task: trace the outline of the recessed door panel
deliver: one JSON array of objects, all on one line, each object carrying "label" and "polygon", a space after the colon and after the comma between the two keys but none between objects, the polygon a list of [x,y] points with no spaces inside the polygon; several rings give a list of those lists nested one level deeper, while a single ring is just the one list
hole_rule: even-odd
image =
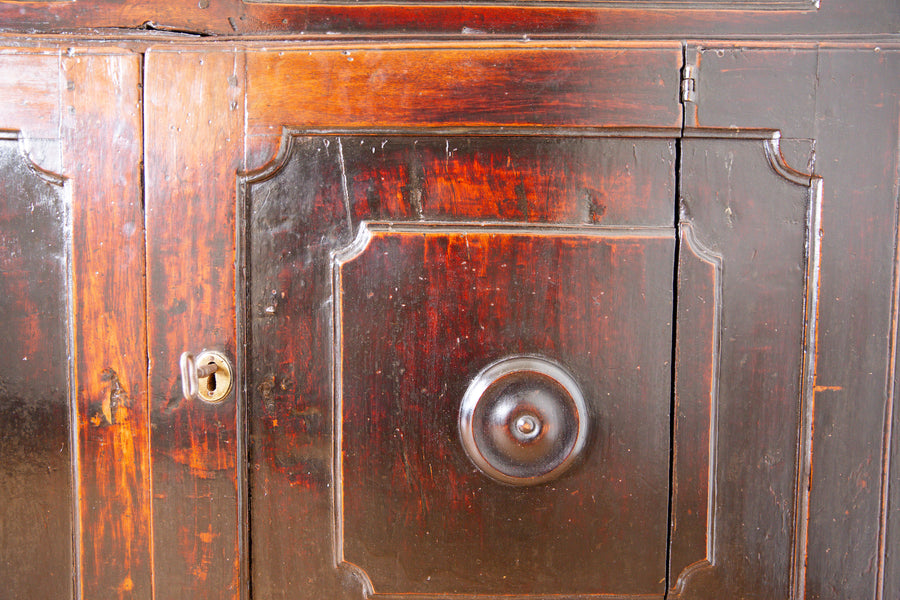
[{"label": "recessed door panel", "polygon": [[[664,577],[667,511],[672,290],[673,230],[559,229],[528,227],[440,226],[397,229],[389,225],[363,225],[361,247],[335,260],[337,402],[336,415],[339,558],[360,568],[376,593],[451,594],[660,594]],[[575,463],[561,473],[553,472],[553,452],[548,457],[509,420],[533,418],[518,425],[540,429],[538,436],[562,436],[566,409],[542,408],[536,373],[526,360],[555,364],[570,374],[588,409],[577,417],[588,434]],[[469,386],[486,367],[513,357],[524,363],[505,375],[523,381],[501,384],[523,389],[498,390],[497,406],[474,410],[475,430],[488,419],[508,437],[515,468],[504,470],[507,449],[477,448],[467,454],[459,415]],[[495,465],[512,476],[495,480]],[[475,403],[490,403],[489,390]]]},{"label": "recessed door panel", "polygon": [[665,139],[594,136],[511,136],[311,135],[287,131],[278,160],[243,181],[245,303],[248,399],[250,531],[254,593],[267,595],[287,585],[304,598],[323,594],[497,597],[509,595],[613,595],[617,597],[662,597],[665,590],[668,515],[673,293],[676,237],[672,221],[674,143]]}]

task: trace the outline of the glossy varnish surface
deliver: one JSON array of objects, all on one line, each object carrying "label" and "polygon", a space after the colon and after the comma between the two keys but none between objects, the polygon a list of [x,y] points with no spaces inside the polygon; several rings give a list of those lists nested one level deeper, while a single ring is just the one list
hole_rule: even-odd
[{"label": "glossy varnish surface", "polygon": [[85,596],[125,598],[151,593],[150,469],[146,369],[144,260],[141,179],[141,112],[139,57],[129,53],[69,55],[62,60],[62,73],[66,87],[60,100],[64,115],[62,145],[66,171],[72,180],[72,315],[75,409],[77,414],[79,454],[76,466],[79,490],[80,535],[76,537],[80,559],[81,593]]},{"label": "glossy varnish surface", "polygon": [[[2,239],[10,241],[2,260],[20,262],[2,275],[11,288],[2,298],[9,312],[3,319],[5,358],[19,355],[17,369],[9,374],[11,397],[2,406],[18,414],[2,421],[11,431],[3,440],[4,451],[16,452],[41,446],[44,435],[53,438],[55,460],[71,459],[65,471],[58,470],[58,462],[38,470],[50,478],[45,482],[35,480],[22,497],[31,499],[28,508],[52,504],[35,524],[43,530],[31,536],[23,528],[6,544],[18,566],[8,566],[15,596],[142,597],[151,594],[148,427],[145,404],[146,354],[144,342],[143,227],[140,185],[141,148],[139,62],[136,55],[114,49],[62,52],[57,49],[2,52],[1,127],[16,130],[29,159],[20,158],[16,170],[4,172],[6,220]],[[24,175],[41,169],[66,176],[66,194],[54,202],[29,200],[36,181]],[[30,521],[22,513],[4,516],[4,526],[23,526]],[[31,364],[22,350],[23,344],[41,359]],[[47,573],[30,570],[41,566],[45,555],[48,561]],[[28,416],[32,411],[43,427],[36,429]],[[17,470],[32,464],[24,456]],[[22,171],[31,159],[38,165]],[[5,505],[14,510],[18,501]]]},{"label": "glossy varnish surface", "polygon": [[[380,593],[448,594],[525,592],[663,594],[665,523],[651,516],[665,513],[668,481],[668,425],[671,304],[674,239],[670,199],[666,197],[674,182],[674,146],[671,140],[519,137],[305,136],[299,132],[287,138],[280,161],[245,189],[248,346],[249,492],[254,594],[316,595],[323,589],[339,594],[345,580]],[[471,376],[488,363],[511,354],[542,354],[569,366],[585,380],[597,424],[594,443],[584,462],[560,481],[525,490],[507,487],[481,475],[462,453],[456,422],[460,399]],[[331,268],[330,254],[350,247],[363,221],[387,221],[357,258]],[[604,214],[602,193],[614,187],[620,202],[611,216]],[[330,373],[340,370],[342,410],[335,407]],[[471,221],[508,223],[507,229],[491,234]],[[553,530],[559,538],[533,545],[531,534]],[[421,224],[404,234],[389,232],[404,222]],[[616,572],[598,568],[611,562],[622,565]],[[628,230],[643,218],[654,226]],[[593,280],[576,276],[585,269],[596,274]],[[657,181],[651,192],[636,182]],[[593,561],[597,568],[581,570],[584,561]]]},{"label": "glossy varnish surface", "polygon": [[[150,52],[146,58],[147,72],[145,83],[147,141],[146,183],[148,334],[151,435],[154,496],[154,546],[159,594],[181,598],[237,598],[240,592],[239,503],[237,411],[234,392],[217,405],[183,399],[178,367],[180,354],[185,351],[218,350],[233,360],[235,355],[234,236],[234,204],[223,199],[234,197],[235,178],[209,174],[236,173],[241,167],[243,111],[243,55],[232,52],[209,54],[193,52],[183,54]],[[171,73],[180,73],[192,83],[188,88],[171,85]]]},{"label": "glossy varnish surface", "polygon": [[29,3],[8,1],[0,5],[0,27],[5,30],[30,32],[87,31],[91,28],[110,28],[108,36],[137,31],[171,31],[197,35],[291,36],[301,34],[360,36],[370,34],[443,35],[481,36],[592,35],[624,39],[629,37],[774,36],[848,34],[896,34],[900,17],[895,0],[870,0],[864,3],[841,0],[821,1],[817,7],[811,0],[601,0],[521,1],[495,0],[452,2],[444,0],[399,0],[395,2],[332,0],[277,2],[249,2],[241,0],[158,2],[154,0],[95,0],[91,2],[54,0]]},{"label": "glossy varnish surface", "polygon": [[[69,304],[67,280],[68,254],[65,234],[68,229],[67,194],[61,178],[40,171],[23,152],[16,132],[0,132],[0,247],[0,344],[5,349],[0,355],[0,537],[0,571],[8,597],[28,596],[38,591],[51,597],[72,597],[73,534],[70,411],[68,388],[69,372],[66,358],[70,351],[67,327]],[[39,497],[35,490],[45,490]]]},{"label": "glossy varnish surface", "polygon": [[[335,428],[340,428],[338,532],[344,560],[364,570],[377,593],[570,594],[608,593],[661,595],[663,589],[668,485],[668,438],[672,300],[673,230],[580,229],[570,232],[517,227],[494,232],[469,228],[415,227],[405,232],[377,231],[359,255],[336,263],[335,294],[340,396]],[[579,383],[588,404],[591,435],[580,462],[557,480],[525,488],[501,484],[481,474],[463,452],[457,416],[464,391],[479,370],[499,359],[518,355],[546,357],[568,368]]]},{"label": "glossy varnish surface", "polygon": [[[672,467],[668,579],[670,597],[887,598],[897,597],[897,418],[895,406],[898,91],[896,1],[848,4],[834,0],[816,10],[764,11],[616,7],[285,6],[254,4],[2,3],[0,20],[11,49],[0,50],[0,129],[17,131],[28,157],[17,154],[12,179],[36,188],[27,161],[67,178],[59,212],[40,215],[43,241],[69,256],[70,271],[43,276],[55,253],[30,254],[19,270],[37,277],[0,273],[13,291],[1,297],[3,337],[14,350],[27,339],[38,355],[70,357],[73,367],[6,366],[3,402],[4,456],[13,456],[7,497],[16,542],[5,549],[14,587],[36,596],[82,590],[84,597],[238,598],[242,586],[263,597],[359,596],[372,590],[427,592],[430,585],[490,593],[506,566],[468,569],[452,584],[450,571],[486,555],[460,549],[447,564],[428,557],[428,545],[380,546],[436,520],[417,511],[394,528],[392,507],[431,507],[454,489],[436,478],[407,476],[430,465],[415,448],[446,456],[462,482],[481,477],[447,436],[416,444],[426,421],[446,433],[454,428],[446,413],[420,413],[411,388],[396,437],[385,434],[392,414],[369,396],[350,370],[346,439],[336,446],[331,368],[335,362],[335,252],[352,244],[363,220],[406,223],[429,233],[377,234],[371,248],[389,248],[388,255],[363,254],[346,264],[354,288],[375,285],[380,308],[351,297],[354,365],[370,364],[368,331],[382,331],[379,355],[395,354],[390,331],[416,339],[401,350],[419,365],[416,310],[442,315],[418,277],[451,283],[467,276],[455,262],[436,275],[427,269],[458,234],[427,227],[451,225],[481,241],[483,266],[494,249],[514,247],[525,265],[571,255],[566,242],[528,241],[507,231],[481,232],[470,221],[528,230],[646,226],[664,228],[678,245],[666,285],[676,290]],[[183,349],[219,348],[247,369],[246,392],[216,407],[183,402],[176,359]],[[808,191],[766,161],[765,135],[732,131],[735,127],[779,128],[788,164],[824,176],[821,295],[814,295]],[[687,124],[731,130],[682,135],[678,92],[683,36],[778,36],[800,32],[832,41],[688,42],[688,60],[699,65]],[[265,35],[266,41],[211,40],[149,31],[84,31],[72,36],[25,37],[8,31],[58,31],[90,25],[134,27],[149,19],[152,27]],[[350,461],[342,549],[334,536],[336,451]],[[654,561],[611,575],[661,594]],[[440,514],[459,527],[520,533],[509,521],[486,526],[504,507],[475,521]],[[4,240],[24,240],[26,214],[13,207],[0,228]],[[416,279],[394,297],[387,283],[396,257]],[[596,42],[571,36],[666,37],[670,42]],[[607,574],[568,573],[567,584],[583,592]],[[326,31],[362,36],[391,31],[407,38],[355,43]],[[549,486],[507,493],[516,507],[535,507],[527,491],[550,495]],[[569,485],[597,455],[589,454],[557,483]],[[45,511],[47,524],[21,520],[18,508]],[[114,37],[143,56],[89,41]],[[30,557],[39,551],[55,565],[35,573]],[[250,171],[244,197],[236,204],[238,173]],[[509,40],[510,35],[543,33],[557,40]],[[299,161],[253,172],[275,156]],[[21,294],[42,285],[37,310]],[[364,497],[381,494],[398,500],[373,507]],[[485,323],[509,322],[509,314],[484,314]],[[658,540],[653,514],[642,538]],[[402,363],[390,384],[406,389]],[[636,325],[648,334],[663,327],[649,320]],[[233,265],[244,252],[247,279]],[[475,329],[476,321],[457,318],[459,329]],[[463,388],[462,366],[448,377]],[[369,583],[350,562],[373,571]],[[75,583],[57,574],[68,563]],[[328,138],[327,159],[313,158]],[[457,36],[411,40],[431,32]],[[525,540],[501,548],[519,553]],[[369,509],[385,517],[368,523]]]}]

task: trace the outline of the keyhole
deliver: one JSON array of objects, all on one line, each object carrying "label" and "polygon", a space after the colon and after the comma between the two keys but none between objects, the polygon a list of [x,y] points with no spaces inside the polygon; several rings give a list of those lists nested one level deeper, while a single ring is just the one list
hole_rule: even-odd
[{"label": "keyhole", "polygon": [[[217,385],[216,376],[216,372],[214,372],[208,376],[207,381],[207,388],[210,396],[215,392]],[[209,365],[214,365],[214,362],[210,362]]]}]

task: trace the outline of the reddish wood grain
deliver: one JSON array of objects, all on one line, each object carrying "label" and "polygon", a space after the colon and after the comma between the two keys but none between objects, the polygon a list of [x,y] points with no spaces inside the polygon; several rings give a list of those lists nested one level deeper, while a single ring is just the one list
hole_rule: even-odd
[{"label": "reddish wood grain", "polygon": [[[593,8],[264,6],[225,1],[212,3],[80,2],[0,3],[0,29],[49,31],[89,25],[137,26],[146,19],[170,27],[267,36],[265,42],[196,41],[186,54],[149,52],[147,173],[151,258],[150,309],[157,497],[157,596],[234,597],[239,568],[236,421],[228,406],[204,411],[180,404],[175,362],[179,351],[198,340],[234,351],[233,182],[243,146],[258,165],[284,125],[320,128],[532,125],[553,128],[666,122],[676,136],[678,44],[471,40],[482,33],[681,37],[869,32],[896,36],[900,15],[894,0],[854,3],[835,0],[810,13],[597,9]],[[701,65],[701,125],[780,127],[813,143],[827,192],[825,275],[807,587],[810,597],[865,597],[900,589],[892,547],[897,538],[896,460],[882,453],[899,439],[891,430],[891,328],[896,209],[897,68],[885,46],[797,43],[782,52],[773,40],[751,57],[744,40],[708,49]],[[419,154],[419,164],[394,158],[372,168],[354,168],[354,153],[346,146],[349,212],[345,207],[337,161],[326,165],[327,190],[309,191],[319,173],[303,171],[276,193],[289,196],[252,226],[272,234],[254,252],[276,259],[253,285],[253,378],[255,498],[270,496],[253,509],[253,526],[270,544],[255,546],[255,592],[264,597],[316,597],[319,587],[345,591],[359,584],[333,571],[329,511],[330,423],[325,400],[329,330],[328,280],[316,270],[366,217],[417,219],[415,192],[424,218],[482,218],[585,223],[598,217],[578,195],[591,181],[610,198],[599,224],[620,223],[619,194],[641,203],[672,178],[645,159],[667,160],[665,141],[639,150],[630,181],[601,165],[595,175],[557,180],[521,158],[504,164],[495,150],[456,156],[454,168],[442,164],[439,144]],[[11,48],[0,51],[0,128],[18,128],[55,165],[72,177],[74,232],[75,387],[78,409],[81,581],[86,597],[150,597],[146,388],[142,388],[143,349],[139,211],[135,193],[140,119],[134,116],[136,58],[109,48],[95,49],[89,65],[78,49],[64,56],[54,45],[77,46],[107,35],[143,49],[165,36],[142,32],[95,32],[28,39],[2,34]],[[770,579],[729,594],[785,596],[784,555],[790,455],[766,450],[789,447],[795,424],[790,413],[794,362],[774,359],[781,336],[800,338],[792,319],[797,307],[778,295],[800,285],[757,270],[776,250],[799,256],[799,242],[784,250],[781,227],[796,227],[802,217],[781,205],[747,225],[746,214],[766,202],[758,179],[744,174],[728,148],[686,156],[687,171],[694,167],[714,231],[748,237],[759,251],[736,278],[743,291],[770,284],[772,292],[758,306],[736,291],[729,301],[749,316],[726,332],[739,340],[729,363],[749,366],[728,384],[745,395],[729,403],[726,438],[747,453],[726,455],[722,506],[748,516],[744,527],[719,527],[721,564],[752,563],[724,587],[753,581],[757,567]],[[260,49],[297,32],[452,34],[455,40],[371,43],[323,42],[324,36],[266,51]],[[646,96],[625,99],[614,87],[634,76],[646,90],[656,90],[648,60],[630,66],[615,47],[672,53],[659,63],[672,110]],[[251,137],[243,138],[243,50],[252,49]],[[723,583],[697,579],[687,591],[722,590]],[[50,331],[32,319],[7,330]],[[552,171],[564,170],[571,155],[561,150]],[[769,489],[774,500],[753,500],[755,489]],[[30,305],[7,294],[1,299],[30,312]],[[42,334],[27,338],[35,350],[51,337]],[[734,202],[724,191],[754,189]],[[474,198],[503,197],[490,204]]]},{"label": "reddish wood grain", "polygon": [[[330,156],[335,167],[343,160],[354,220],[399,217],[411,219],[458,220],[511,220],[534,223],[605,224],[645,226],[673,224],[672,198],[674,194],[674,141],[662,139],[608,139],[587,137],[533,138],[529,144],[508,136],[462,137],[413,136],[397,139],[385,134],[378,136],[343,136],[339,138],[323,138],[320,150]],[[328,140],[339,143],[340,148],[327,148]],[[633,199],[622,203],[622,197]]]},{"label": "reddish wood grain", "polygon": [[680,127],[681,119],[678,94],[681,45],[667,43],[636,45],[621,48],[592,44],[521,44],[515,45],[423,45],[414,49],[401,46],[389,49],[319,49],[248,53],[248,128],[251,133],[271,133],[286,125],[322,128],[511,125],[590,127]]},{"label": "reddish wood grain", "polygon": [[18,31],[66,31],[76,28],[138,28],[222,34],[285,35],[300,33],[379,33],[481,35],[592,34],[622,38],[640,35],[658,37],[737,36],[862,33],[894,33],[900,29],[900,17],[892,0],[870,0],[865,3],[842,0],[823,1],[817,10],[738,10],[740,2],[724,2],[717,11],[715,5],[685,2],[688,10],[670,3],[636,1],[621,6],[572,2],[567,6],[555,6],[536,1],[529,5],[486,1],[434,6],[430,0],[360,5],[348,1],[271,4],[226,0],[213,2],[186,0],[163,3],[153,0],[100,0],[71,2],[63,0],[52,2],[5,2],[0,5],[0,26]]},{"label": "reddish wood grain", "polygon": [[[153,459],[155,560],[157,590],[160,598],[238,598],[240,593],[240,533],[242,520],[239,509],[237,406],[234,392],[219,406],[183,400],[178,359],[182,351],[219,350],[235,361],[235,244],[234,187],[243,154],[243,55],[237,52],[151,52],[146,59],[145,84],[147,136],[146,157],[146,204],[148,275],[148,347],[151,360],[150,380]],[[172,74],[176,72],[185,85],[172,85]]]},{"label": "reddish wood grain", "polygon": [[[250,526],[254,542],[252,547],[253,593],[261,596],[313,598],[330,589],[335,594],[358,594],[360,584],[347,570],[335,571],[333,522],[330,517],[333,484],[331,472],[333,423],[331,397],[332,309],[330,253],[350,243],[360,219],[415,222],[483,220],[527,224],[532,205],[538,218],[563,223],[595,223],[582,212],[581,182],[602,182],[609,171],[590,158],[604,156],[616,166],[633,160],[664,163],[645,172],[665,188],[671,180],[675,159],[662,140],[633,140],[634,144],[608,139],[559,138],[552,143],[553,151],[547,151],[547,140],[537,136],[502,136],[489,139],[459,137],[423,138],[420,149],[414,136],[388,136],[382,149],[379,137],[355,136],[298,136],[285,147],[280,171],[255,174],[243,200],[249,203],[245,233],[247,254],[243,263],[248,280],[247,317],[250,431]],[[419,276],[430,276],[446,302],[430,313],[417,295],[407,303],[408,311],[423,311],[406,315],[410,333],[432,322],[436,331],[479,339],[480,330],[475,321],[496,334],[492,339],[496,347],[500,321],[514,329],[516,311],[518,303],[538,309],[523,296],[521,303],[509,301],[508,310],[482,308],[477,317],[445,320],[439,327],[428,319],[471,301],[455,279],[445,279],[462,264],[435,253],[373,253],[386,262],[372,271],[371,282],[398,289],[394,295],[399,303],[408,288],[413,296],[423,285]],[[376,509],[370,502],[371,493],[356,491],[347,513],[354,522],[351,560],[356,559],[364,547],[377,554],[369,538],[392,522],[399,533],[406,525],[384,517],[375,528],[367,515]],[[598,288],[589,286],[574,275],[583,269],[600,277],[614,277],[599,262],[593,270],[574,259],[555,289],[561,303],[569,307],[569,296],[580,307],[572,313],[583,316],[585,308],[576,301],[598,296]],[[640,252],[630,253],[613,244],[610,250],[623,265],[631,259],[648,267],[648,277],[639,288],[660,303],[666,296],[660,290],[670,290],[673,259],[641,262]],[[635,570],[625,569],[618,580],[608,573],[602,583],[579,580],[577,592],[603,587],[620,590],[631,584],[657,594],[645,569],[653,569],[653,561]],[[619,205],[605,225],[636,221],[646,200],[638,187],[626,186],[613,195]],[[523,279],[538,286],[538,274],[551,266],[562,268],[550,246],[540,252],[523,244],[519,258],[511,251],[509,265],[533,256],[534,272]],[[615,449],[607,492],[628,479],[627,459],[615,453],[627,446],[640,454],[639,446],[609,442],[606,423],[599,435]],[[420,340],[405,339],[402,346],[423,365],[447,350],[447,344],[439,344],[440,349],[429,353],[427,336]],[[371,327],[388,327],[387,308],[356,310],[354,323]],[[405,562],[425,556],[410,534],[401,547],[382,539],[378,545],[403,556]],[[645,299],[630,296],[623,286],[608,282],[599,291],[611,294],[610,303],[641,304]],[[654,350],[669,358],[671,334],[658,329],[646,337]],[[366,340],[363,335],[348,345],[348,352],[365,354],[376,344],[392,344],[384,336]],[[656,390],[665,397],[656,399],[664,419],[654,427],[659,443],[666,443],[668,392]],[[537,326],[534,335],[554,338],[553,302],[548,300],[547,324]],[[499,158],[490,185],[482,181],[477,166],[482,159],[488,165],[492,156]],[[449,544],[448,561],[467,561],[465,545],[461,540]],[[471,583],[480,576],[472,573],[459,590],[498,590],[485,582]],[[523,185],[523,203],[509,203],[504,191]],[[452,587],[445,572],[435,566],[435,583],[445,592]],[[582,363],[593,359],[572,350],[569,358],[591,374],[595,369]],[[493,300],[512,292],[501,282],[487,293]],[[357,436],[370,429],[361,416],[357,428],[351,425],[347,435]],[[445,426],[428,444],[451,444]],[[456,460],[440,468],[454,473],[467,460],[456,455]],[[525,493],[516,500],[525,513],[534,509]],[[375,567],[376,584],[385,587],[386,572]],[[648,210],[647,218],[665,220],[661,208]],[[348,469],[354,473],[366,473],[371,465],[356,464]],[[423,472],[410,477],[430,486],[431,477]],[[664,325],[672,314],[654,304],[653,316],[665,313]],[[472,229],[476,255],[478,243],[487,239]],[[618,358],[627,361],[641,353],[633,349]],[[648,367],[647,381],[656,381],[660,373]],[[547,352],[564,352],[551,341],[547,341]],[[627,410],[628,401],[622,400],[612,412]],[[421,592],[427,584],[420,581],[409,585]],[[484,269],[502,280],[502,269]],[[433,533],[453,537],[450,527]],[[624,542],[608,546],[627,553]],[[617,527],[610,521],[601,527],[605,532]],[[371,356],[385,358],[385,346]],[[452,368],[453,377],[464,377],[462,364],[458,373]],[[559,327],[566,332],[566,320],[559,316]],[[611,359],[609,368],[618,363],[624,373],[630,369]],[[379,451],[363,452],[375,461]],[[607,376],[608,385],[624,376]],[[508,157],[517,168],[504,168]],[[411,457],[416,452],[414,443],[407,447]],[[543,579],[544,592],[553,586]],[[597,514],[586,509],[585,519]],[[511,349],[521,342],[509,339]],[[660,466],[647,455],[642,455],[653,465]],[[627,509],[615,503],[614,512]],[[434,568],[436,555],[427,560]],[[476,548],[469,558],[480,556]],[[387,591],[399,591],[391,583]],[[458,151],[446,153],[448,145]],[[539,210],[552,205],[552,212]],[[381,502],[390,511],[391,502]],[[463,243],[454,246],[462,253]],[[483,526],[490,528],[487,515]],[[418,167],[408,168],[417,159]],[[588,507],[587,496],[580,496]]]},{"label": "reddish wood grain", "polygon": [[[342,435],[340,480],[343,553],[346,560],[364,570],[376,592],[434,594],[641,594],[661,598],[664,592],[668,488],[668,438],[674,231],[670,228],[647,232],[539,232],[523,226],[518,232],[488,233],[476,227],[450,233],[426,228],[407,232],[376,231],[362,254],[339,266],[340,335],[342,412],[336,416]],[[511,487],[486,479],[463,453],[456,419],[465,388],[480,369],[506,356],[535,354],[549,358],[571,370],[590,405],[592,438],[581,462],[561,478],[536,487]]]},{"label": "reddish wood grain", "polygon": [[140,185],[142,140],[141,130],[140,59],[136,54],[73,54],[62,58],[60,76],[65,85],[61,100],[65,115],[62,128],[65,170],[73,179],[72,226],[72,279],[73,287],[74,379],[77,419],[80,535],[76,539],[80,562],[80,593],[87,597],[128,598],[151,598],[149,428],[147,406],[144,283],[144,240]]}]

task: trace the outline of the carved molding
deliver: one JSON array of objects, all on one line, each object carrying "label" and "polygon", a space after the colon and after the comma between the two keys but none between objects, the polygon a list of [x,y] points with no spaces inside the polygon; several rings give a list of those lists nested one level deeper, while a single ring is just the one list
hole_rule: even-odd
[{"label": "carved molding", "polygon": [[64,176],[43,168],[36,163],[25,149],[23,138],[18,130],[4,129],[0,129],[0,142],[15,142],[17,145],[17,150],[23,161],[31,172],[47,182],[57,186],[65,186],[68,179]]},{"label": "carved molding", "polygon": [[[319,214],[297,226],[307,229],[315,246],[297,246],[310,254],[305,259],[291,258],[295,264],[321,264],[326,287],[316,306],[328,310],[327,340],[322,342],[332,351],[322,369],[328,371],[334,420],[329,422],[331,470],[335,474],[341,473],[341,285],[339,267],[364,253],[375,232],[441,233],[480,230],[502,234],[526,230],[531,235],[577,235],[582,228],[608,236],[614,229],[558,224],[517,223],[515,219],[484,221],[437,222],[426,214],[424,223],[412,220],[423,217],[421,211],[392,221],[369,221],[359,216],[354,224],[347,174],[352,150],[344,138],[348,160],[347,166],[339,135],[402,137],[411,132],[372,131],[368,132],[310,132],[285,128],[277,154],[265,167],[240,177],[239,203],[245,201],[253,184],[269,181],[281,173],[291,173],[295,166],[287,167],[296,156],[315,151],[310,139],[321,145],[332,135],[331,147],[331,165],[328,196],[316,197]],[[717,142],[723,155],[732,148],[720,145],[733,139],[742,149],[743,164],[735,160],[735,168],[752,168],[774,176],[759,189],[743,188],[750,198],[765,198],[773,221],[796,223],[788,232],[793,244],[802,234],[802,217],[794,214],[801,203],[795,186],[807,189],[805,265],[807,286],[803,298],[803,347],[784,350],[791,361],[800,356],[799,438],[797,448],[784,449],[785,455],[796,456],[793,503],[784,510],[792,519],[791,599],[803,598],[812,408],[811,396],[814,379],[815,314],[817,303],[820,225],[821,181],[817,176],[801,173],[786,164],[779,149],[780,133],[770,130],[687,128],[684,133],[685,140]],[[711,387],[699,402],[709,402],[706,547],[679,562],[670,579],[670,594],[683,598],[712,594],[730,569],[728,559],[723,562],[716,552],[716,521],[734,517],[717,512],[716,487],[718,410],[721,399],[717,387],[721,370],[729,367],[719,364],[724,298],[724,271],[739,266],[722,236],[732,235],[716,206],[697,206],[696,216],[687,209],[692,199],[687,200],[681,219],[682,258],[690,255],[713,271],[714,304]],[[377,593],[365,568],[346,560],[343,553],[342,488],[339,475],[332,491],[333,546],[322,550],[331,555],[337,580],[350,597],[400,596],[394,593]],[[456,137],[487,135],[501,136],[630,137],[626,132],[596,131],[523,131],[499,128],[494,130],[417,130],[417,134]],[[238,212],[250,228],[250,202],[239,205]],[[448,594],[412,593],[402,597],[442,598]],[[764,221],[765,209],[756,205],[754,217]],[[779,195],[772,196],[767,184],[785,194],[785,203]],[[302,210],[306,199],[294,199],[295,210]],[[770,255],[772,268],[781,269],[782,263]],[[248,231],[242,231],[241,249],[246,247]],[[465,594],[469,597],[494,598],[489,594]],[[243,320],[250,322],[250,312],[242,308]],[[638,228],[628,230],[628,236],[641,233]],[[673,132],[654,131],[662,137]],[[755,143],[756,155],[747,144]],[[784,260],[800,260],[792,254]],[[313,272],[303,271],[308,278]]]},{"label": "carved molding", "polygon": [[[799,600],[805,596],[805,569],[811,453],[813,394],[815,379],[815,354],[819,277],[822,181],[820,177],[798,171],[786,163],[780,149],[780,131],[755,130],[690,128],[685,131],[685,138],[693,139],[758,141],[771,172],[783,181],[806,190],[804,256],[804,292],[799,299],[802,312],[802,335],[797,352],[800,374],[797,398],[797,439],[793,503],[789,508],[792,521],[791,550],[788,599]],[[700,206],[702,198],[694,198],[688,193],[681,207],[681,225],[685,244],[696,256],[719,263],[719,271],[741,267],[724,247],[736,247],[734,242],[724,242],[724,236],[731,236],[732,219],[730,199],[705,207]],[[714,494],[718,459],[715,446],[721,440],[711,440],[710,507],[707,557],[686,567],[676,578],[672,591],[676,598],[707,597],[711,594],[733,590],[713,590],[729,570],[728,563],[716,556],[715,521],[729,516],[711,512],[716,506]],[[742,193],[752,196],[767,193],[762,185],[759,191],[745,189]],[[718,190],[726,197],[732,190],[716,188],[712,182],[706,192]],[[718,155],[710,154],[707,159],[714,164]],[[712,438],[716,429],[714,420],[710,428]],[[723,299],[721,306],[727,311],[729,303]],[[772,214],[770,218],[773,222],[782,217]],[[764,243],[760,239],[748,243]],[[682,174],[689,178],[695,174]],[[703,191],[704,183],[697,188]],[[695,213],[702,213],[700,220]]]},{"label": "carved molding", "polygon": [[[341,267],[365,254],[376,235],[463,235],[467,233],[537,237],[564,237],[590,238],[598,240],[637,239],[672,239],[672,229],[656,227],[596,227],[573,225],[538,225],[527,223],[496,223],[474,222],[445,223],[435,222],[374,222],[362,221],[357,228],[356,234],[350,243],[331,252],[332,319],[333,360],[332,364],[334,399],[334,479],[335,528],[334,559],[337,570],[357,583],[364,597],[420,599],[466,598],[482,600],[507,600],[511,598],[544,598],[546,594],[511,594],[471,593],[464,594],[405,592],[378,592],[365,566],[347,560],[344,555],[344,525],[343,454],[343,341],[343,295],[345,284],[342,278]],[[636,599],[649,600],[663,598],[662,594],[632,594],[586,593],[582,594],[561,594],[560,598],[581,599],[598,598],[622,600]]]},{"label": "carved molding", "polygon": [[676,599],[680,599],[684,597],[688,588],[695,585],[695,580],[711,574],[715,569],[714,565],[710,563],[706,558],[687,566],[677,577],[671,593],[670,597]]},{"label": "carved molding", "polygon": [[[718,381],[719,381],[722,304],[723,300],[722,279],[723,257],[703,245],[698,239],[692,222],[685,220],[679,224],[681,243],[678,290],[679,304],[679,327],[676,333],[676,343],[679,349],[676,365],[676,407],[674,439],[676,451],[673,457],[673,473],[671,519],[673,556],[669,560],[684,562],[686,557],[674,556],[676,550],[682,549],[678,519],[685,512],[692,515],[705,514],[704,543],[700,554],[679,573],[673,573],[675,581],[670,587],[675,597],[680,597],[692,579],[713,568],[715,545],[716,494]],[[689,443],[697,441],[695,436],[704,432],[708,435],[707,452],[705,463],[706,505],[684,506],[679,492],[684,475],[681,471],[682,464],[677,449],[682,441]],[[708,388],[701,390],[691,388],[703,376],[691,362],[684,366],[682,356],[686,353],[709,365]],[[698,290],[698,282],[694,281],[692,286],[684,285],[685,272],[692,267],[705,267],[706,273],[702,276],[709,289]],[[692,321],[710,301],[712,305],[708,321],[699,324]],[[680,424],[684,412],[689,430],[686,435],[682,433]],[[708,340],[708,356],[704,351],[700,340]],[[686,385],[681,384],[682,377],[688,380]]]},{"label": "carved molding", "polygon": [[[399,4],[411,6],[454,6],[476,4],[526,6],[560,6],[598,8],[614,8],[644,10],[650,9],[659,10],[727,10],[731,11],[744,10],[809,11],[816,11],[819,7],[819,0],[629,0],[472,0],[400,0]],[[355,5],[363,4],[372,5],[384,4],[384,0],[321,0],[317,2],[298,0],[244,0],[245,3],[291,5],[302,6],[312,4]]]}]

